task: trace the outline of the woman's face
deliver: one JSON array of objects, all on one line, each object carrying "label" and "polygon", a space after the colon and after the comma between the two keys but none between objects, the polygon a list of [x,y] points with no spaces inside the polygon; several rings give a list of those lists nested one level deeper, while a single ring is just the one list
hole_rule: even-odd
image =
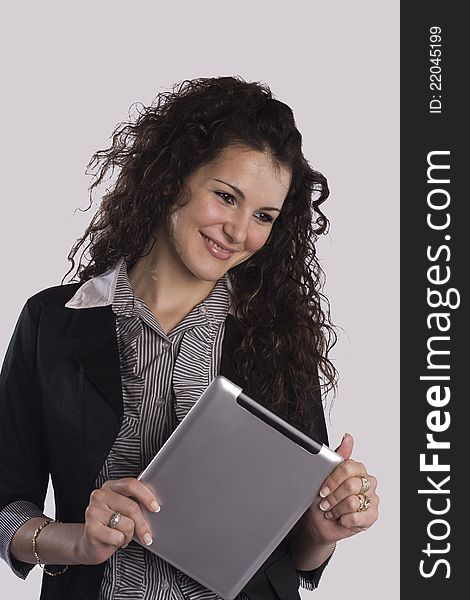
[{"label": "woman's face", "polygon": [[246,260],[264,245],[268,238],[274,222],[278,217],[290,185],[290,171],[283,167],[275,167],[269,154],[238,146],[228,146],[213,161],[198,168],[187,180],[187,194],[182,205],[172,215],[167,240],[173,253],[172,258],[199,280],[215,282],[230,269]]}]

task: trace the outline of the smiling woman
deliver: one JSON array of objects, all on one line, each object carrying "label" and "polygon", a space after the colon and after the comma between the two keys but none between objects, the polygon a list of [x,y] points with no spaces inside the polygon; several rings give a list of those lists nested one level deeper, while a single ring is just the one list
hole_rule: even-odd
[{"label": "smiling woman", "polygon": [[[118,125],[108,149],[96,152],[90,163],[95,175],[92,194],[110,171],[118,174],[82,237],[72,246],[69,256],[76,281],[40,291],[26,302],[7,352],[0,381],[0,554],[18,576],[25,578],[36,563],[44,569],[42,599],[167,599],[171,597],[216,600],[216,594],[132,540],[152,545],[152,536],[141,507],[159,512],[158,498],[137,478],[216,375],[223,374],[247,393],[304,432],[328,444],[321,396],[334,387],[336,374],[327,354],[336,337],[328,316],[328,304],[321,292],[323,280],[315,249],[316,237],[327,230],[327,220],[319,207],[329,194],[326,178],[312,168],[302,154],[302,139],[289,106],[274,98],[268,86],[234,77],[188,80],[159,95],[153,105],[143,108],[135,121]],[[299,597],[298,588],[315,589],[337,542],[372,526],[378,515],[376,480],[361,463],[351,459],[353,439],[346,434],[338,450],[344,460],[324,483],[315,501],[240,593],[240,599],[262,600]],[[56,522],[42,513],[49,475],[55,488]]]}]

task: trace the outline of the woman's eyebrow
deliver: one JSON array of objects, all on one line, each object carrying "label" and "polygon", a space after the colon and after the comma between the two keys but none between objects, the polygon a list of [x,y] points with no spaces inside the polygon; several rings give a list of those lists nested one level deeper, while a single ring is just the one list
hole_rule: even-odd
[{"label": "woman's eyebrow", "polygon": [[[222,183],[233,189],[242,199],[245,199],[245,196],[241,190],[235,186],[225,181],[218,179],[214,178],[210,178],[214,181],[218,181],[216,182]],[[260,210],[273,210],[279,212],[280,212],[280,209],[275,207],[261,207]]]},{"label": "woman's eyebrow", "polygon": [[212,178],[212,180],[222,183],[233,189],[238,195],[244,199],[245,199],[245,195],[244,194],[240,189],[233,185],[220,179]]}]

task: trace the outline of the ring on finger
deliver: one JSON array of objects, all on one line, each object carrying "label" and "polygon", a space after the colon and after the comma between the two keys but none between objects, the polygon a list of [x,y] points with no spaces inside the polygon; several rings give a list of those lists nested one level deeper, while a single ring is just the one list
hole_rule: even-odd
[{"label": "ring on finger", "polygon": [[371,503],[369,496],[359,493],[361,494],[357,494],[357,496],[359,500],[359,505],[357,509],[356,508],[357,512],[361,512],[365,511],[370,507]]},{"label": "ring on finger", "polygon": [[364,494],[370,489],[371,485],[370,482],[366,477],[362,476],[361,477],[361,488],[359,492],[359,494],[365,495]]},{"label": "ring on finger", "polygon": [[119,512],[115,511],[111,516],[108,522],[108,526],[113,529],[116,529],[120,521],[122,516]]}]

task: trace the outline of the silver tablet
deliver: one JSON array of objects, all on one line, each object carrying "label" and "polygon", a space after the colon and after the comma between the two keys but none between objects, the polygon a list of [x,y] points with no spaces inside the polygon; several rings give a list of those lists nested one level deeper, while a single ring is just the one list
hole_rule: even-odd
[{"label": "silver tablet", "polygon": [[223,376],[218,376],[209,385],[139,478],[152,488],[161,505],[161,512],[151,513],[143,507],[143,511],[152,529],[153,545],[145,547],[226,600],[233,600],[315,499],[322,483],[342,458],[329,448],[307,436],[243,393],[241,389]]}]

